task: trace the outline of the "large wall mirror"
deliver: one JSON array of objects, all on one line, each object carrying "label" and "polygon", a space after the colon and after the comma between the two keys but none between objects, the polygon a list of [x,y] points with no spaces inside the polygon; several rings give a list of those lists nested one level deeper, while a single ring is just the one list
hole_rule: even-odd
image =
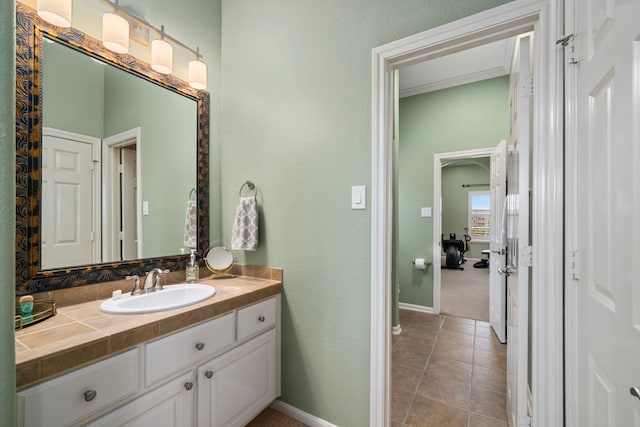
[{"label": "large wall mirror", "polygon": [[132,274],[142,274],[154,267],[177,269],[185,262],[189,247],[196,246],[201,253],[208,247],[208,174],[209,96],[207,92],[195,90],[179,78],[154,72],[150,66],[129,55],[119,55],[104,49],[101,42],[77,30],[53,27],[38,18],[33,10],[17,3],[16,173],[16,294],[20,295],[119,279]]}]

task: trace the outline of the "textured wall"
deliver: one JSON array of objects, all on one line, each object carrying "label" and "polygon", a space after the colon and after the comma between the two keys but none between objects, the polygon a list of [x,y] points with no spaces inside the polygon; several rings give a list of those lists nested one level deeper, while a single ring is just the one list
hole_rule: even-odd
[{"label": "textured wall", "polygon": [[[400,302],[430,307],[433,305],[433,269],[424,272],[413,269],[410,260],[418,256],[433,259],[433,219],[420,217],[420,207],[433,205],[433,154],[496,146],[499,141],[508,137],[509,126],[508,77],[505,76],[457,87],[401,99],[400,104],[399,224],[400,248],[396,263],[400,285]],[[461,231],[454,231],[460,236]]]},{"label": "textured wall", "polygon": [[2,418],[1,425],[15,426],[15,347],[14,336],[15,264],[15,131],[15,3],[11,0],[0,2],[0,216],[2,220],[0,224],[0,412]]},{"label": "textured wall", "polygon": [[370,210],[350,210],[350,186],[364,184],[370,192],[371,172],[371,48],[505,2],[501,0],[409,0],[399,1],[377,0],[329,1],[316,2],[293,0],[270,1],[229,0],[222,3],[223,98],[222,195],[224,244],[229,244],[232,219],[240,185],[248,178],[257,182],[262,213],[259,251],[238,255],[239,262],[284,267],[283,334],[283,401],[340,426],[367,426],[369,417],[370,253]]}]

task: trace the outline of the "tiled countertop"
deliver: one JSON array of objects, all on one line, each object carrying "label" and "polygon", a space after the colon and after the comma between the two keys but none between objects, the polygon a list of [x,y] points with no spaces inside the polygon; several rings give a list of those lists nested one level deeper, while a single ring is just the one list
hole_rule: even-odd
[{"label": "tiled countertop", "polygon": [[280,293],[282,289],[282,281],[244,276],[218,280],[201,280],[200,283],[214,286],[218,290],[212,298],[187,307],[161,312],[133,315],[106,314],[100,311],[99,306],[102,300],[90,301],[58,308],[57,315],[40,323],[16,332],[16,367],[17,387],[22,387],[144,342]]}]

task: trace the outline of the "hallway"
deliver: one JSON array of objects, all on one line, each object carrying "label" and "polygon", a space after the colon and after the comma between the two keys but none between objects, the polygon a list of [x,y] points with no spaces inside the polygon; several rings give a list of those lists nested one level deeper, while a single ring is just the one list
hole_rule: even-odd
[{"label": "hallway", "polygon": [[506,345],[500,344],[486,322],[455,317],[400,310],[400,323],[404,333],[393,337],[392,356],[392,427],[507,427],[506,402]]}]

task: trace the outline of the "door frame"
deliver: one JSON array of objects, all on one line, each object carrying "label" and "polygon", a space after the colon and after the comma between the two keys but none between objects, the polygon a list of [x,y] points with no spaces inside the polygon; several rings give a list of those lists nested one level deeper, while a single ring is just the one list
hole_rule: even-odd
[{"label": "door frame", "polygon": [[555,43],[563,34],[563,0],[519,0],[372,49],[372,134],[371,291],[370,378],[370,426],[386,426],[390,424],[391,301],[392,239],[392,208],[393,72],[397,68],[459,51],[495,40],[535,30],[535,47],[533,128],[532,207],[532,331],[532,418],[534,426],[562,425],[564,409],[563,356],[563,285],[564,264],[563,235],[564,231],[563,190],[563,64],[562,51]]},{"label": "door frame", "polygon": [[[142,199],[142,182],[141,178],[142,158],[142,128],[137,127],[103,139],[103,180],[104,184],[103,197],[104,214],[103,219],[103,227],[105,238],[103,242],[103,262],[114,262],[114,251],[119,248],[120,234],[118,229],[120,212],[119,164],[119,157],[118,152],[121,147],[136,144],[136,173],[138,181],[136,198],[140,204]],[[140,206],[136,206],[136,219],[138,223],[137,232],[137,246],[138,254],[142,254],[143,245],[142,236],[142,213]]]},{"label": "door frame", "polygon": [[442,252],[441,247],[442,221],[442,171],[443,163],[449,160],[457,160],[473,158],[485,158],[489,157],[495,152],[496,147],[473,149],[453,152],[438,153],[434,154],[434,166],[433,170],[434,176],[433,199],[434,208],[433,211],[433,258],[432,262],[433,268],[433,313],[440,314],[441,280],[441,264]]}]

